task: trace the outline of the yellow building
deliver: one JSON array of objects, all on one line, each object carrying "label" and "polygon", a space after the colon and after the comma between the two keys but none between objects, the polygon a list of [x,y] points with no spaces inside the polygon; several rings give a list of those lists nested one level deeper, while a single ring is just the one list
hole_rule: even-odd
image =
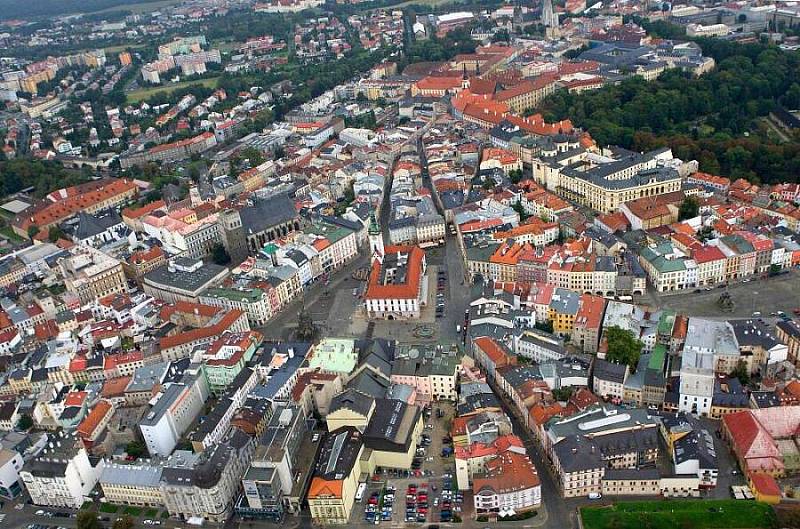
[{"label": "yellow building", "polygon": [[105,466],[99,480],[105,498],[109,503],[147,507],[161,507],[164,502],[160,487],[160,481],[162,470],[161,466],[144,464],[138,465],[123,465],[112,463]]},{"label": "yellow building", "polygon": [[549,190],[603,213],[612,213],[618,210],[623,203],[642,198],[680,191],[683,182],[679,172],[667,163],[674,160],[670,149],[664,149],[642,154],[630,153],[605,152],[600,156],[584,151],[568,157],[561,156],[557,159],[550,156],[535,159],[532,164],[533,177],[536,182],[544,185]]},{"label": "yellow building", "polygon": [[580,293],[562,288],[556,288],[553,294],[549,307],[548,318],[553,323],[553,333],[563,335],[571,335],[574,327],[575,320],[580,304]]},{"label": "yellow building", "polygon": [[361,460],[364,448],[361,432],[351,426],[333,431],[329,434],[320,450],[317,465],[309,489],[307,499],[312,518],[315,523],[327,525],[334,524],[346,524],[350,518],[361,471]]}]

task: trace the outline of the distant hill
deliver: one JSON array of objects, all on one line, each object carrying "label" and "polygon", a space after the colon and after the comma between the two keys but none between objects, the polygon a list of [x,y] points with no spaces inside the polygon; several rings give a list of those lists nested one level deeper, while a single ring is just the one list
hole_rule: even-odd
[{"label": "distant hill", "polygon": [[53,16],[82,13],[90,13],[110,8],[130,6],[149,3],[164,3],[160,0],[27,0],[23,1],[17,0],[0,0],[0,20],[16,19],[21,18],[25,19],[34,17]]}]

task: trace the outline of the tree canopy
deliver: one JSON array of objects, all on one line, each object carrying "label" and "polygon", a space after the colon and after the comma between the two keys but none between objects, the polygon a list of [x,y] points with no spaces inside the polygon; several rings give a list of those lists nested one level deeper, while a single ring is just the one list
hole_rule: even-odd
[{"label": "tree canopy", "polygon": [[82,173],[66,170],[59,162],[31,160],[22,158],[0,162],[0,196],[6,196],[20,191],[30,186],[34,187],[34,194],[40,198],[55,189],[71,186],[88,180]]},{"label": "tree canopy", "polygon": [[96,512],[91,511],[87,510],[82,510],[78,512],[76,520],[77,529],[103,529],[102,524],[98,521]]},{"label": "tree canopy", "polygon": [[687,196],[682,202],[679,207],[679,221],[681,221],[697,217],[699,213],[699,203],[696,197],[692,196]]},{"label": "tree canopy", "polygon": [[715,59],[718,67],[699,78],[678,70],[665,71],[657,80],[648,82],[637,76],[595,91],[573,94],[561,90],[546,100],[543,110],[548,119],[570,119],[577,125],[589,131],[600,145],[619,145],[639,152],[669,145],[677,157],[687,160],[697,159],[703,171],[768,183],[785,181],[796,182],[800,173],[800,137],[781,144],[771,138],[762,119],[774,110],[779,102],[792,106],[800,103],[800,54],[758,44],[743,45],[714,39],[698,40],[705,54]]},{"label": "tree canopy", "polygon": [[605,334],[608,346],[608,351],[606,355],[606,360],[620,364],[627,364],[632,370],[636,369],[643,346],[642,342],[635,338],[632,332],[616,326],[613,326],[606,329]]},{"label": "tree canopy", "polygon": [[29,429],[33,426],[34,422],[30,415],[24,414],[20,416],[17,425],[19,429],[24,431]]}]

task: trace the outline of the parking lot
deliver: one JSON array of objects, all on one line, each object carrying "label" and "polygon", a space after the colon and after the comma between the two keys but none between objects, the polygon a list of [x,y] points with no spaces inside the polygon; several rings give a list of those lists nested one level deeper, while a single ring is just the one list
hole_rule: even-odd
[{"label": "parking lot", "polygon": [[367,482],[360,502],[357,501],[351,517],[351,523],[355,525],[369,524],[398,526],[403,525],[453,521],[454,517],[461,517],[464,498],[456,489],[454,462],[452,446],[449,442],[449,427],[454,413],[452,403],[434,402],[426,411],[424,417],[425,425],[411,470],[376,469],[376,474]]}]

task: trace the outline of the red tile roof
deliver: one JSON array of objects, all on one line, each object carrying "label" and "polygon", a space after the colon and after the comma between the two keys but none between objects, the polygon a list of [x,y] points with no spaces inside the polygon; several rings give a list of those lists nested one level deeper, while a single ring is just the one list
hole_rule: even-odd
[{"label": "red tile roof", "polygon": [[110,200],[117,196],[136,191],[137,187],[133,181],[126,179],[115,179],[109,178],[98,181],[92,188],[83,190],[78,195],[68,191],[65,197],[61,195],[53,195],[58,201],[46,205],[30,213],[24,212],[15,218],[14,224],[24,230],[31,226],[43,226],[50,225],[75,215],[79,212],[103,202]]},{"label": "red tile roof", "polygon": [[387,246],[385,250],[385,255],[404,253],[408,254],[406,279],[404,283],[386,284],[381,284],[381,263],[376,259],[373,263],[366,292],[365,299],[413,299],[419,296],[425,252],[417,246]]},{"label": "red tile roof", "polygon": [[220,335],[231,327],[245,312],[238,309],[231,309],[217,322],[213,325],[206,327],[189,329],[176,335],[163,337],[159,342],[161,350],[193,342],[199,340],[205,339]]},{"label": "red tile roof", "polygon": [[113,412],[113,406],[106,400],[100,400],[87,415],[77,428],[78,435],[82,438],[87,438],[92,437],[96,429],[108,414]]},{"label": "red tile roof", "polygon": [[771,475],[760,473],[755,473],[750,475],[750,480],[757,494],[761,496],[770,496],[781,497],[782,493],[779,485],[775,479]]},{"label": "red tile roof", "polygon": [[579,327],[590,329],[599,329],[601,325],[605,309],[606,301],[603,297],[586,294],[581,294],[579,308],[575,320],[575,325]]},{"label": "red tile roof", "polygon": [[151,202],[139,208],[126,208],[122,210],[122,217],[134,219],[143,217],[159,209],[163,208],[167,205],[164,200],[156,200],[158,201]]},{"label": "red tile roof", "polygon": [[489,337],[481,337],[474,341],[475,345],[480,348],[496,367],[507,365],[512,362],[512,353],[503,345],[497,342],[493,339]]},{"label": "red tile roof", "polygon": [[693,259],[698,263],[705,263],[718,260],[724,260],[726,259],[725,255],[717,246],[705,245],[693,250],[692,255]]}]

